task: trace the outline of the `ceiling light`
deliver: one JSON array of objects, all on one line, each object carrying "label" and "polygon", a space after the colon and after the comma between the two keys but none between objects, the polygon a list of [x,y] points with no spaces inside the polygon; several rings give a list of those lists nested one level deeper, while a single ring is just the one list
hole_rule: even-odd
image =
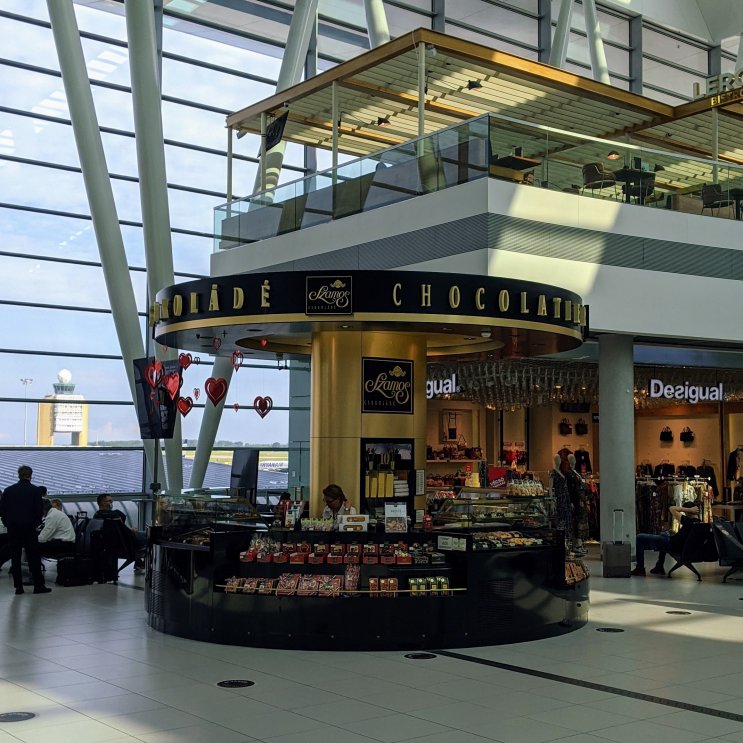
[{"label": "ceiling light", "polygon": [[467,89],[469,90],[473,90],[480,89],[483,87],[481,82],[480,81],[475,79],[476,80],[469,80],[467,83]]},{"label": "ceiling light", "polygon": [[488,339],[492,336],[492,332],[490,328],[483,328],[480,334],[482,338]]},{"label": "ceiling light", "polygon": [[618,160],[621,156],[619,152],[615,150],[611,150],[607,155],[607,159],[612,160]]},{"label": "ceiling light", "polygon": [[377,126],[381,127],[385,127],[390,126],[389,116],[385,116],[383,117],[378,117],[377,122]]}]

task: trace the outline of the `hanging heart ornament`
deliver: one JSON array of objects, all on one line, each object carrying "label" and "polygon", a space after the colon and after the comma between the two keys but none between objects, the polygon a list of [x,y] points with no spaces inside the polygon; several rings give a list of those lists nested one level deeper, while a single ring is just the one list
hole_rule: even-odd
[{"label": "hanging heart ornament", "polygon": [[161,361],[156,359],[145,367],[145,376],[147,381],[153,389],[157,387],[161,380],[163,373],[163,365]]},{"label": "hanging heart ornament", "polygon": [[227,390],[227,382],[222,378],[215,378],[211,377],[206,380],[204,387],[207,396],[215,406],[225,397]]},{"label": "hanging heart ornament", "polygon": [[213,347],[215,351],[219,350],[222,344],[221,338],[215,337],[212,342]]},{"label": "hanging heart ornament", "polygon": [[182,397],[179,398],[176,404],[179,411],[184,417],[190,412],[193,407],[193,399],[189,396],[184,398]]},{"label": "hanging heart ornament", "polygon": [[200,396],[200,389],[197,387],[193,389],[193,396],[195,400],[198,400]]},{"label": "hanging heart ornament", "polygon": [[181,353],[178,358],[180,367],[183,369],[187,369],[191,365],[193,361],[192,355],[189,353]]},{"label": "hanging heart ornament", "polygon": [[254,409],[262,419],[271,411],[273,404],[272,398],[269,396],[263,397],[258,395],[254,400],[253,405]]},{"label": "hanging heart ornament", "polygon": [[171,400],[175,400],[181,387],[182,382],[181,375],[177,372],[173,372],[163,376],[163,385],[167,390]]},{"label": "hanging heart ornament", "polygon": [[233,405],[233,408],[235,412],[238,412],[240,406],[239,405],[236,401]]},{"label": "hanging heart ornament", "polygon": [[242,351],[233,351],[231,355],[231,363],[234,370],[236,372],[238,371],[243,361],[244,357]]}]

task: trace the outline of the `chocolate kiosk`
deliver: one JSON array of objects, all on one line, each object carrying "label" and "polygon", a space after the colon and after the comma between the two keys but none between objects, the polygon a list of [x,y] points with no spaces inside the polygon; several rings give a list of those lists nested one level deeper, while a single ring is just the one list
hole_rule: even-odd
[{"label": "chocolate kiosk", "polygon": [[[150,626],[164,632],[200,640],[242,645],[307,649],[377,649],[459,647],[529,640],[571,631],[588,621],[588,580],[583,566],[566,558],[564,534],[554,527],[549,493],[516,493],[497,482],[462,488],[455,508],[425,517],[424,528],[408,528],[425,487],[427,403],[426,366],[433,359],[481,360],[542,355],[577,348],[587,332],[588,311],[576,294],[552,286],[493,277],[405,271],[350,271],[339,273],[294,271],[255,273],[186,282],[160,291],[149,313],[156,341],[172,347],[201,352],[214,338],[219,355],[239,351],[254,358],[311,358],[311,453],[309,514],[297,528],[267,528],[247,501],[220,493],[167,494],[161,498],[151,536],[146,591]],[[332,481],[341,485],[358,514],[335,524],[320,519],[323,487]]]}]

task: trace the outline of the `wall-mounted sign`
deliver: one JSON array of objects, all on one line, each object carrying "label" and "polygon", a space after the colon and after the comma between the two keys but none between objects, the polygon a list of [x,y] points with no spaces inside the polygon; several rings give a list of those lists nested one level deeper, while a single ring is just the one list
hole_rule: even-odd
[{"label": "wall-mounted sign", "polygon": [[329,276],[306,276],[306,315],[348,315],[353,314],[353,290],[352,277],[348,275],[333,275]]},{"label": "wall-mounted sign", "polygon": [[706,97],[710,97],[710,105],[713,107],[725,104],[743,98],[743,69],[733,73],[724,73],[712,76],[705,79],[704,88],[698,83],[693,83],[693,98],[697,99]]},{"label": "wall-mounted sign", "polygon": [[426,382],[426,398],[430,400],[436,395],[455,394],[461,392],[462,388],[458,385],[457,374],[453,373],[449,378],[441,380],[436,380],[428,379]]},{"label": "wall-mounted sign", "polygon": [[362,413],[390,413],[413,414],[413,362],[408,360],[377,358],[362,358]]},{"label": "wall-mounted sign", "polygon": [[685,400],[693,404],[703,401],[720,401],[724,400],[723,383],[714,386],[694,385],[687,382],[675,385],[668,384],[664,384],[663,380],[657,379],[651,379],[649,382],[649,397],[654,398],[662,398],[680,400]]}]

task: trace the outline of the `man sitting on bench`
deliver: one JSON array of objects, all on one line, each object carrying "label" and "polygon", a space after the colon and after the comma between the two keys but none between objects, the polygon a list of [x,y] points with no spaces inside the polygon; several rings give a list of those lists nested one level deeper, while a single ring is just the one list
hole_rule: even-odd
[{"label": "man sitting on bench", "polygon": [[655,566],[650,570],[650,574],[665,575],[664,561],[667,553],[680,554],[691,531],[692,524],[698,521],[699,507],[692,501],[686,501],[680,506],[671,506],[669,510],[672,517],[677,519],[680,523],[680,527],[677,533],[672,535],[669,531],[665,531],[660,534],[646,534],[640,533],[636,535],[636,566],[629,575],[644,577],[646,573],[644,562],[644,550],[651,550],[658,551],[659,555]]},{"label": "man sitting on bench", "polygon": [[62,502],[58,499],[49,500],[45,498],[42,503],[44,518],[41,530],[37,537],[42,557],[58,557],[62,555],[71,555],[74,551],[75,540],[76,536],[73,525],[69,517],[64,513]]}]

